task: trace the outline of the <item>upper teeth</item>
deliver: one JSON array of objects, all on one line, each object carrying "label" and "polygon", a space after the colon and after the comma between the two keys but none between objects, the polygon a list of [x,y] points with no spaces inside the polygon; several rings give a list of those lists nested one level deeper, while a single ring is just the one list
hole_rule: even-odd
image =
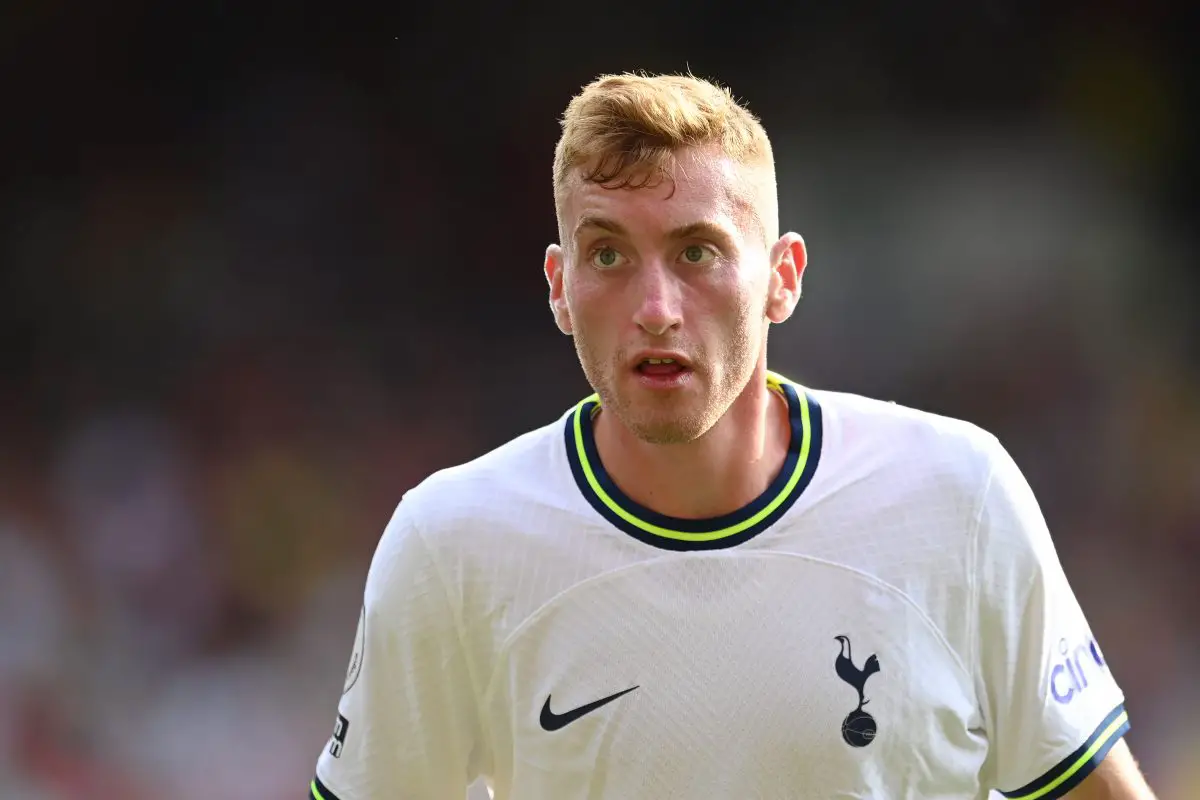
[{"label": "upper teeth", "polygon": [[647,363],[654,365],[660,364],[675,363],[675,360],[671,358],[648,358]]}]

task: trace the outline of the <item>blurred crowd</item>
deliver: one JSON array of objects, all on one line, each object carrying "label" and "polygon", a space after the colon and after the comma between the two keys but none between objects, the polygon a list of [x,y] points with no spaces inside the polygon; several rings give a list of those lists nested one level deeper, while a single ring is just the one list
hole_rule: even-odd
[{"label": "blurred crowd", "polygon": [[[553,72],[529,25],[483,15],[479,31],[458,29],[459,57],[492,26],[511,26],[512,41],[462,67],[413,31],[422,24],[449,30],[449,10],[427,9],[394,29],[360,20],[305,47],[287,45],[288,25],[240,26],[211,12],[157,11],[132,1],[63,29],[51,3],[15,17],[3,50],[7,74],[29,60],[4,145],[23,157],[1,195],[0,319],[0,795],[11,800],[73,800],[79,798],[279,800],[301,797],[333,724],[372,547],[402,493],[432,471],[470,458],[556,416],[587,391],[568,341],[553,330],[540,273],[542,248],[556,237],[549,177],[557,114],[576,88],[602,70],[690,68],[725,80],[764,118],[776,149],[784,227],[805,235],[812,260],[797,318],[772,333],[771,367],[817,387],[859,392],[978,422],[1001,436],[1038,492],[1073,584],[1130,702],[1133,746],[1163,797],[1200,797],[1200,692],[1191,669],[1200,653],[1200,324],[1194,184],[1195,109],[1178,93],[1169,24],[1132,15],[1122,4],[1047,15],[1035,42],[1002,3],[981,17],[954,19],[942,53],[908,41],[934,23],[932,6],[896,19],[782,10],[816,48],[763,53],[754,34],[768,19],[723,28],[723,59],[696,60],[718,40],[710,25],[664,17],[610,49]],[[41,51],[52,39],[66,61]]]}]

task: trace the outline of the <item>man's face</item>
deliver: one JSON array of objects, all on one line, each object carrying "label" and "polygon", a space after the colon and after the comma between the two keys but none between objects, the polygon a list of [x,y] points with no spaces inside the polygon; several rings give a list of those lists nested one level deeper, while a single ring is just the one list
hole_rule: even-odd
[{"label": "man's face", "polygon": [[768,323],[780,313],[771,306],[779,282],[772,262],[777,246],[769,252],[754,207],[755,192],[749,170],[715,151],[694,149],[680,152],[674,178],[641,188],[608,189],[576,178],[562,197],[561,215],[564,243],[548,251],[546,269],[558,326],[573,336],[582,368],[606,408],[640,439],[656,443],[681,443],[699,438],[717,422],[744,389],[764,355]]}]

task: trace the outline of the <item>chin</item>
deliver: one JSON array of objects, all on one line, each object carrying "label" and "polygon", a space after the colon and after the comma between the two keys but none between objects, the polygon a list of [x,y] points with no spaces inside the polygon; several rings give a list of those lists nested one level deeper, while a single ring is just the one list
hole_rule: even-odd
[{"label": "chin", "polygon": [[710,429],[719,416],[711,413],[697,397],[690,392],[670,393],[646,392],[637,386],[615,387],[609,384],[606,391],[600,392],[604,408],[615,416],[626,430],[639,440],[649,444],[665,445],[689,443],[698,439]]},{"label": "chin", "polygon": [[629,426],[631,433],[639,440],[645,443],[655,445],[673,445],[684,444],[694,441],[699,437],[694,432],[677,425],[657,424],[658,425]]},{"label": "chin", "polygon": [[639,414],[631,408],[630,413],[624,415],[618,414],[626,428],[638,439],[649,444],[665,445],[690,443],[703,436],[710,426],[705,425],[700,417],[688,414]]}]

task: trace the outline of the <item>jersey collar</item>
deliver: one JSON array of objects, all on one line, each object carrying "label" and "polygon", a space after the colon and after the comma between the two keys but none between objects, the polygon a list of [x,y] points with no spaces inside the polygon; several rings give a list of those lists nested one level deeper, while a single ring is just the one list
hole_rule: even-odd
[{"label": "jersey collar", "polygon": [[821,454],[822,428],[821,408],[815,398],[782,376],[768,372],[767,379],[769,388],[781,394],[787,401],[791,426],[789,447],[782,469],[763,493],[749,504],[729,514],[705,519],[683,519],[660,514],[635,502],[619,489],[606,472],[597,452],[591,420],[601,407],[598,394],[582,400],[567,417],[565,424],[565,446],[575,482],[586,499],[607,521],[630,536],[654,547],[678,551],[728,548],[745,542],[767,529],[787,511],[811,481]]}]

